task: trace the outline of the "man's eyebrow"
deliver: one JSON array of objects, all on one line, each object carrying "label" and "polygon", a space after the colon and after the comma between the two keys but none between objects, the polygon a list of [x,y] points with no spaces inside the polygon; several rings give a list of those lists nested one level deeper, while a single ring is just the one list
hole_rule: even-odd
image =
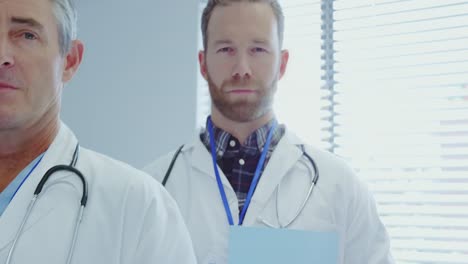
[{"label": "man's eyebrow", "polygon": [[256,44],[268,44],[269,42],[269,41],[262,39],[256,39],[252,41]]},{"label": "man's eyebrow", "polygon": [[213,44],[217,45],[226,44],[232,44],[232,41],[228,40],[218,40]]},{"label": "man's eyebrow", "polygon": [[44,26],[36,20],[31,18],[14,17],[10,19],[13,24],[18,24],[27,25],[31,27],[36,28],[39,30],[43,30]]}]

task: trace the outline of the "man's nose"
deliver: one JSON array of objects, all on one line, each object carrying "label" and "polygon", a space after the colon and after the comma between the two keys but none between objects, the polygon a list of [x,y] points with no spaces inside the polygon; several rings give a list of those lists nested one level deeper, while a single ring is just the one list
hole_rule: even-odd
[{"label": "man's nose", "polygon": [[13,67],[14,65],[14,60],[12,50],[8,41],[5,37],[0,37],[0,69],[4,69]]},{"label": "man's nose", "polygon": [[239,56],[239,57],[234,67],[232,75],[232,78],[236,80],[247,80],[251,78],[252,77],[252,73],[249,61],[248,60],[247,56]]}]

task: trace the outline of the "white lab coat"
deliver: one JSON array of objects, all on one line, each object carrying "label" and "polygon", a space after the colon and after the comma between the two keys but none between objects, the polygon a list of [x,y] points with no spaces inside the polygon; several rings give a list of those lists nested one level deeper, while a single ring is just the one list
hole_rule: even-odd
[{"label": "white lab coat", "polygon": [[[393,263],[387,232],[377,214],[374,200],[364,184],[359,181],[351,169],[342,161],[331,154],[307,146],[306,151],[313,158],[319,169],[320,177],[306,206],[300,215],[290,228],[302,230],[337,231],[339,238],[339,249],[338,264],[384,264]],[[219,192],[213,168],[211,155],[201,141],[198,134],[192,143],[185,145],[174,166],[171,176],[166,184],[166,188],[176,200],[191,234],[198,262],[202,264],[227,264],[228,237],[229,231],[227,218]],[[281,181],[281,189],[279,202],[280,214],[283,223],[292,218],[303,200],[309,187],[311,171],[307,170],[306,164],[311,167],[310,162],[303,156],[299,146],[304,143],[287,130],[285,134],[276,147],[261,177],[244,220],[244,226],[266,226],[258,219],[261,217],[273,224],[277,224],[276,207],[276,188]],[[172,152],[144,168],[158,180],[162,180],[174,153]],[[238,201],[235,193],[223,173],[219,170],[235,223],[238,224]]]},{"label": "white lab coat", "polygon": [[[81,264],[87,263],[106,264],[185,263],[195,263],[195,258],[189,235],[174,201],[160,185],[144,173],[125,164],[81,147],[76,168],[80,170],[88,181],[89,195],[88,202],[80,228],[72,263]],[[67,172],[60,172],[53,175],[46,184],[27,222],[12,259],[12,263],[21,264],[37,263],[62,264],[66,262],[82,192],[80,179]],[[48,169],[59,164],[70,164],[77,140],[71,131],[62,123],[59,133],[36,169],[24,183],[0,218],[0,263],[5,263],[10,247],[38,183]]]}]

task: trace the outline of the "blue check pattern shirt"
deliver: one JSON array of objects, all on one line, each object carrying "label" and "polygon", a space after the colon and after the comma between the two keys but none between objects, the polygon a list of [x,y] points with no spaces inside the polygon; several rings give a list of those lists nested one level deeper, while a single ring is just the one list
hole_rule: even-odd
[{"label": "blue check pattern shirt", "polygon": [[[239,202],[239,212],[241,212],[254,176],[256,168],[258,163],[270,129],[277,122],[276,118],[272,120],[252,133],[241,145],[239,140],[227,132],[217,127],[213,123],[213,132],[216,145],[217,161],[218,165],[225,175],[230,183],[236,194]],[[261,171],[261,175],[266,166],[275,148],[284,134],[285,130],[285,125],[278,125],[272,136],[270,147],[267,153],[265,162]],[[206,129],[201,132],[200,137],[207,150],[211,153],[210,138],[208,131]]]}]

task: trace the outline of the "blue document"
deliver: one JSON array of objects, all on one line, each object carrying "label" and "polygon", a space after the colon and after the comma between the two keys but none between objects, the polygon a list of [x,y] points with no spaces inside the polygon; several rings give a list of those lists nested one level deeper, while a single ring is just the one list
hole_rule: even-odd
[{"label": "blue document", "polygon": [[282,229],[262,228],[235,226],[231,226],[230,231],[230,235],[228,259],[229,264],[308,264],[320,263],[321,264],[336,264],[338,256],[338,235],[334,232],[326,232],[306,231]]}]

